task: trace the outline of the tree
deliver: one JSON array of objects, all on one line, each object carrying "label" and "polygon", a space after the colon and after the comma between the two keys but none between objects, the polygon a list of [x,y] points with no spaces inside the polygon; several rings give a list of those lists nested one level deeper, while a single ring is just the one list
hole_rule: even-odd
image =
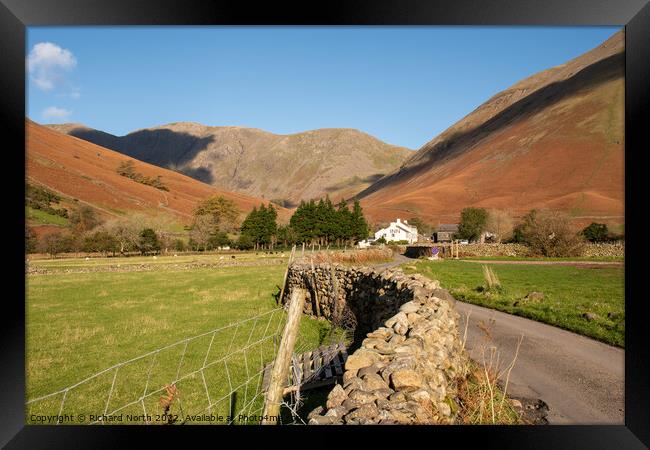
[{"label": "tree", "polygon": [[101,223],[95,212],[90,206],[83,205],[74,210],[70,215],[69,219],[75,231],[80,234],[90,231]]},{"label": "tree", "polygon": [[141,231],[139,241],[138,248],[143,255],[145,255],[151,252],[156,252],[160,251],[161,246],[158,237],[153,229],[149,228],[146,228]]},{"label": "tree", "polygon": [[335,229],[336,233],[335,238],[339,246],[342,242],[346,242],[350,240],[354,234],[355,225],[353,216],[349,209],[346,201],[343,199],[337,204],[336,219],[336,223],[337,227]]},{"label": "tree", "polygon": [[312,200],[306,202],[302,201],[292,216],[289,225],[295,234],[297,242],[327,245],[335,242],[339,244],[344,241],[356,241],[368,238],[369,228],[359,202],[355,201],[352,212],[350,211],[346,202],[342,199],[335,208],[328,196],[316,202]]},{"label": "tree", "polygon": [[503,240],[507,240],[511,237],[513,230],[513,220],[510,214],[505,211],[494,209],[490,209],[488,212],[485,230],[494,235],[496,242],[502,242]]},{"label": "tree", "polygon": [[355,200],[353,207],[352,216],[352,237],[357,241],[367,239],[369,234],[369,229],[368,224],[363,214],[362,209],[358,200]]},{"label": "tree", "polygon": [[106,231],[97,231],[85,237],[82,247],[83,251],[88,252],[100,252],[106,255],[111,252],[114,254],[120,249],[120,245],[117,239],[111,234]]},{"label": "tree", "polygon": [[310,202],[301,201],[301,202],[290,219],[290,225],[297,235],[298,242],[311,242],[315,236],[315,224],[316,206],[313,200],[308,201]]},{"label": "tree", "polygon": [[266,213],[264,224],[264,237],[265,243],[269,243],[271,250],[275,244],[277,240],[277,231],[278,227],[277,222],[277,211],[270,202],[267,208]]},{"label": "tree", "polygon": [[253,248],[254,244],[252,240],[249,236],[245,234],[241,234],[238,239],[237,243],[236,244],[237,248],[241,250],[248,250]]},{"label": "tree", "polygon": [[592,223],[583,229],[581,233],[588,241],[593,242],[603,242],[608,240],[609,232],[608,228],[606,224],[598,223]]},{"label": "tree", "polygon": [[197,249],[207,250],[209,245],[210,238],[219,231],[216,221],[213,215],[208,214],[196,215],[190,231],[190,238],[197,247]]},{"label": "tree", "polygon": [[185,242],[181,239],[176,239],[173,246],[174,250],[179,251],[184,251],[186,250],[186,246]]},{"label": "tree", "polygon": [[67,252],[73,251],[74,247],[74,239],[71,235],[54,232],[56,233],[51,233],[44,236],[40,243],[40,251],[44,253],[48,253],[51,257],[55,257],[57,254]]},{"label": "tree", "polygon": [[408,220],[408,224],[414,226],[418,229],[418,233],[426,236],[430,236],[432,234],[433,228],[431,224],[424,222],[424,220],[418,217],[413,217]]},{"label": "tree", "polygon": [[277,239],[280,243],[281,242],[284,247],[289,247],[294,245],[298,240],[298,233],[289,225],[284,226],[278,226]]},{"label": "tree", "polygon": [[549,257],[560,257],[579,256],[583,248],[584,241],[582,235],[575,232],[570,227],[568,217],[558,212],[533,210],[523,218],[522,223],[517,226],[515,233],[522,242],[529,246],[533,253]]},{"label": "tree", "polygon": [[472,241],[478,240],[485,229],[487,221],[487,212],[484,208],[466,207],[461,212],[461,218],[458,230],[458,235],[460,239],[466,239]]},{"label": "tree", "polygon": [[240,229],[242,235],[246,235],[256,248],[260,247],[265,247],[272,248],[277,238],[277,212],[270,202],[267,208],[263,203],[259,208],[254,207],[252,211],[247,216],[242,223]]},{"label": "tree", "polygon": [[226,232],[218,231],[209,238],[208,243],[211,248],[223,247],[224,246],[229,246],[231,242]]},{"label": "tree", "polygon": [[38,245],[38,240],[36,235],[31,228],[25,227],[25,253],[33,253],[37,251]]},{"label": "tree", "polygon": [[106,222],[102,228],[113,236],[117,243],[117,250],[122,254],[131,251],[137,250],[140,237],[141,226],[139,220],[135,220],[131,217],[125,217],[127,218],[116,219]]},{"label": "tree", "polygon": [[208,215],[212,217],[216,226],[225,231],[233,231],[236,225],[240,212],[233,201],[222,196],[216,195],[199,202],[194,212],[195,217],[198,216]]}]

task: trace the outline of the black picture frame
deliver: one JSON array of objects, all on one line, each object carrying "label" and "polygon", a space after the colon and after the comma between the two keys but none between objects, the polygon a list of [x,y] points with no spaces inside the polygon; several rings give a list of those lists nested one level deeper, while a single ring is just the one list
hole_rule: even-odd
[{"label": "black picture frame", "polygon": [[[650,444],[650,384],[648,336],[644,307],[642,258],[647,256],[642,225],[648,176],[641,161],[647,148],[648,132],[647,120],[650,102],[650,7],[645,0],[545,0],[494,0],[481,2],[474,0],[437,1],[425,0],[350,0],[343,2],[304,2],[297,4],[268,2],[252,5],[242,1],[154,0],[0,0],[0,88],[1,92],[0,125],[5,143],[2,181],[6,195],[3,203],[13,211],[4,220],[11,245],[4,247],[17,261],[5,264],[5,274],[15,289],[4,286],[4,296],[2,322],[0,437],[0,443],[8,448],[119,448],[133,446],[143,436],[149,447],[172,446],[175,439],[186,445],[224,445],[225,440],[215,440],[215,433],[239,440],[254,436],[270,441],[265,435],[273,434],[287,442],[275,441],[280,445],[339,445],[359,432],[363,445],[376,438],[386,445],[455,445],[468,439],[488,448],[618,448],[622,449],[645,448]],[[24,209],[22,191],[24,171],[25,111],[25,34],[26,26],[51,25],[191,25],[625,25],[626,62],[625,97],[625,210],[626,220],[625,297],[626,319],[625,382],[625,425],[615,426],[364,427],[174,427],[123,426],[97,427],[69,426],[29,426],[24,424],[25,364],[25,311],[23,302],[25,291],[24,253]],[[413,441],[425,438],[424,444]]]}]

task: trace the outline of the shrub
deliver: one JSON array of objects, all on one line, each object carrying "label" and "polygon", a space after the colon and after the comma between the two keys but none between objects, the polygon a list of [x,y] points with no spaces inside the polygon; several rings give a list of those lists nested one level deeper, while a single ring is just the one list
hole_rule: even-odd
[{"label": "shrub", "polygon": [[55,208],[51,206],[51,203],[58,204],[62,198],[53,192],[43,187],[35,186],[26,183],[26,190],[25,205],[34,209],[43,211],[50,214],[68,218],[68,211],[64,208]]},{"label": "shrub", "polygon": [[184,251],[186,250],[186,246],[185,242],[181,239],[176,239],[173,244],[173,246],[174,250],[179,251]]},{"label": "shrub", "polygon": [[593,242],[603,242],[608,240],[609,231],[607,225],[600,223],[592,223],[583,229],[581,233],[588,241]]},{"label": "shrub", "polygon": [[581,234],[577,234],[571,229],[567,216],[557,212],[533,210],[525,216],[523,222],[516,227],[513,234],[524,243],[530,247],[532,253],[549,257],[564,257],[579,256],[584,249],[584,240]]},{"label": "shrub", "polygon": [[213,248],[225,246],[229,246],[231,242],[226,232],[219,231],[210,237],[208,241],[209,246]]},{"label": "shrub", "polygon": [[75,249],[75,241],[72,235],[57,232],[45,235],[39,244],[39,249],[42,253],[46,253],[53,257],[60,253],[70,252]]},{"label": "shrub", "polygon": [[120,249],[120,245],[117,239],[111,234],[105,231],[98,231],[84,238],[82,249],[86,252],[100,252],[106,254],[110,252],[114,254]]},{"label": "shrub", "polygon": [[154,187],[160,190],[169,191],[168,187],[162,182],[160,175],[159,175],[154,178],[146,176],[139,172],[135,172],[134,163],[132,160],[128,160],[119,164],[116,171],[119,175],[129,178],[136,182]]},{"label": "shrub", "polygon": [[141,231],[139,243],[138,248],[142,254],[146,254],[152,252],[156,252],[160,251],[161,247],[158,237],[153,229],[149,228],[146,228]]},{"label": "shrub", "polygon": [[74,228],[76,232],[83,233],[89,231],[98,226],[102,222],[97,216],[95,212],[90,206],[82,205],[73,212],[70,216],[70,222]]}]

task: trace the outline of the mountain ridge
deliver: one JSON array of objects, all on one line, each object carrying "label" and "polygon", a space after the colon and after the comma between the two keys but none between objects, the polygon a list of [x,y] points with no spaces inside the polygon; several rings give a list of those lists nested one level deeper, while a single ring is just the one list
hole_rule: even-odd
[{"label": "mountain ridge", "polygon": [[334,200],[349,197],[370,184],[376,178],[397,167],[413,152],[409,149],[388,144],[362,131],[351,128],[322,128],[287,134],[276,134],[260,129],[235,126],[210,126],[192,122],[173,122],[131,132],[123,136],[116,136],[78,124],[44,125],[50,128],[100,145],[149,163],[180,172],[221,189],[244,193],[293,206],[300,201],[330,195]]}]

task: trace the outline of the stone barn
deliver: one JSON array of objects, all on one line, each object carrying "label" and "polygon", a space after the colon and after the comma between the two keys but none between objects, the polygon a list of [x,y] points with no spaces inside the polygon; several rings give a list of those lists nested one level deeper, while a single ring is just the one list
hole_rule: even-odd
[{"label": "stone barn", "polygon": [[435,242],[452,242],[454,234],[458,232],[459,224],[440,224],[437,228],[432,237]]}]

